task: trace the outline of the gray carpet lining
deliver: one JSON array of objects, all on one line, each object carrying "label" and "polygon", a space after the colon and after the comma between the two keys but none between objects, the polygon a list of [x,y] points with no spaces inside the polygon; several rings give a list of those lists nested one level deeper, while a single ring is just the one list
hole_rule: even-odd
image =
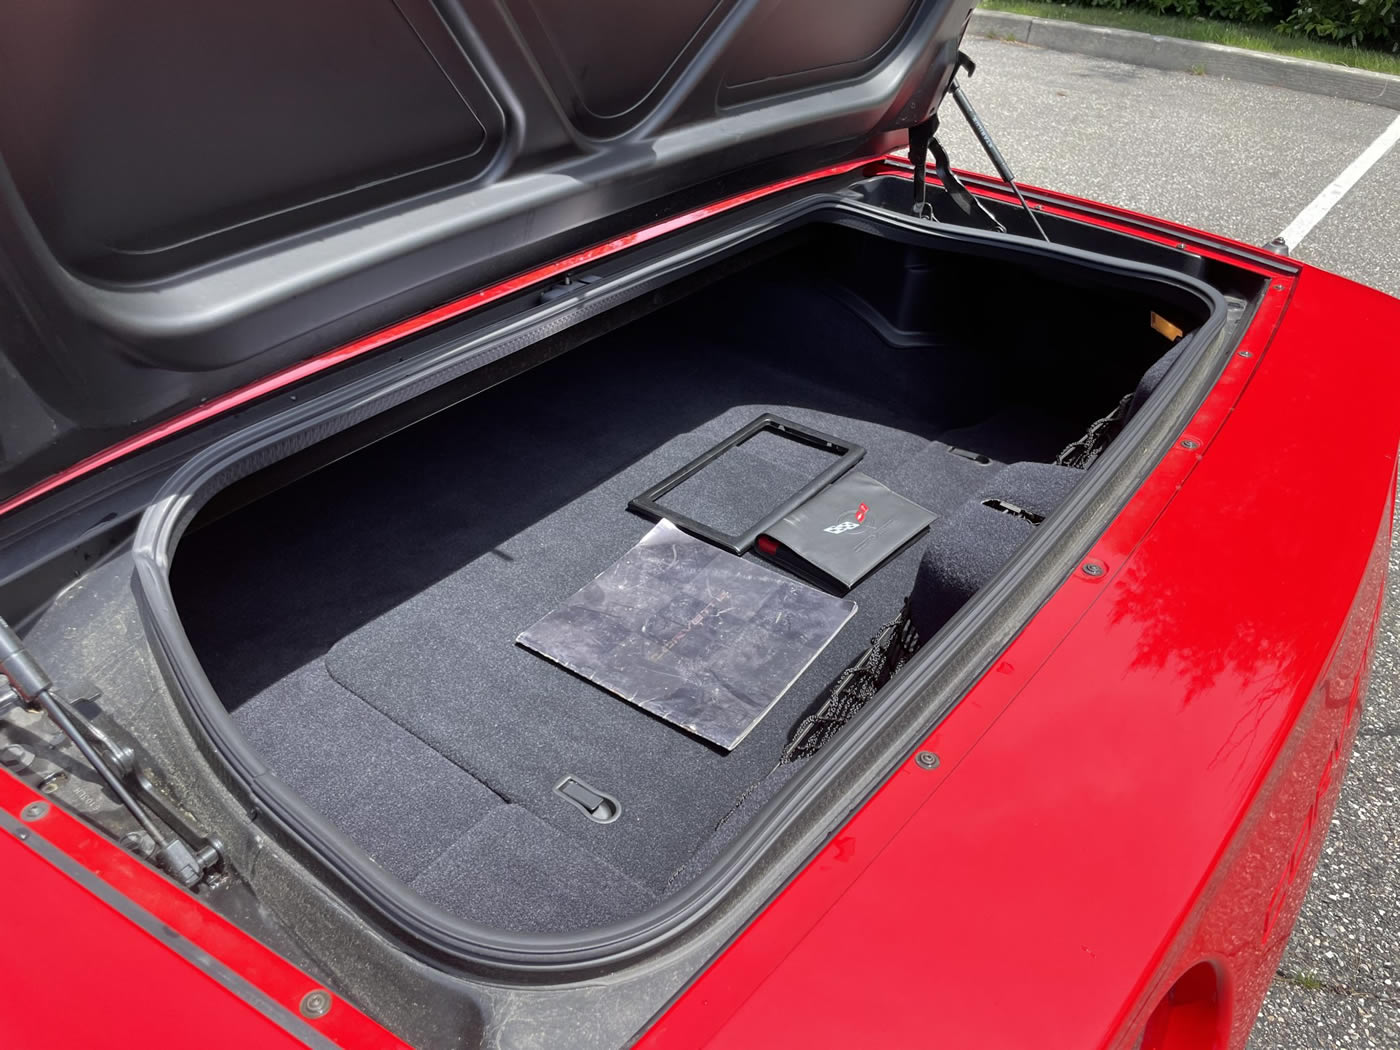
[{"label": "gray carpet lining", "polygon": [[983,501],[993,497],[1046,517],[1059,507],[1082,478],[1081,470],[1041,463],[1020,462],[999,469],[970,491],[955,512],[931,525],[911,593],[910,613],[922,637],[927,637],[950,618],[975,592],[987,583],[1039,527],[1029,521],[986,506]]},{"label": "gray carpet lining", "polygon": [[[287,676],[279,689],[264,691],[240,708],[239,727],[249,743],[281,780],[308,800],[391,874],[410,880],[466,834],[487,813],[505,803],[477,779],[351,693],[332,685],[319,661]],[[315,727],[315,741],[307,740],[311,727]]]},{"label": "gray carpet lining", "polygon": [[519,806],[505,805],[492,810],[447,851],[412,880],[411,885],[428,900],[451,913],[465,915],[490,926],[524,932],[550,932],[585,925],[598,926],[635,915],[656,902],[658,895],[611,865],[582,849],[555,827]]},{"label": "gray carpet lining", "polygon": [[674,892],[685,887],[703,872],[734,839],[752,816],[776,794],[806,763],[805,759],[777,766],[749,788],[698,847],[668,878],[665,885],[666,892]]},{"label": "gray carpet lining", "polygon": [[[950,585],[960,594],[1026,538],[1005,515],[978,514],[975,496],[1017,476],[1007,459],[1050,459],[1090,421],[1004,407],[997,394],[1006,372],[994,353],[947,345],[894,350],[838,303],[808,295],[802,301],[802,337],[775,342],[767,321],[740,326],[741,302],[723,319],[661,315],[612,334],[349,457],[186,537],[172,574],[185,626],[209,675],[242,731],[271,768],[379,863],[439,905],[471,919],[521,930],[566,930],[624,917],[678,887],[721,849],[790,772],[774,772],[790,733],[908,596],[926,549],[944,543],[956,562],[967,548],[987,555]],[[939,515],[931,531],[853,589],[857,615],[741,744],[727,755],[514,645],[514,637],[619,558],[651,525],[625,508],[632,497],[766,410],[866,447],[862,470]],[[672,506],[729,529],[750,523],[778,491],[792,491],[821,469],[818,451],[769,435],[732,451],[715,473],[671,493]],[[623,812],[613,824],[597,825],[552,790],[569,773],[618,798]],[[792,290],[779,287],[749,305],[752,317],[770,319]],[[984,452],[998,462],[982,465],[948,453],[949,444]],[[925,561],[926,585],[946,583]]]},{"label": "gray carpet lining", "polygon": [[[649,523],[624,510],[628,497],[758,414],[752,404],[727,411],[699,431],[664,444],[650,455],[342,640],[330,649],[324,664],[334,679],[507,797],[567,829],[601,857],[622,865],[648,885],[660,886],[734,805],[747,786],[762,778],[775,764],[775,741],[762,731],[775,725],[782,736],[812,702],[814,690],[801,681],[778,704],[751,737],[727,754],[638,710],[513,644],[516,636],[618,558],[648,531]],[[858,615],[803,679],[823,673],[834,656],[842,667],[865,647],[863,635],[884,621],[907,589],[912,567],[900,577],[882,572],[854,591]],[[552,789],[568,773],[620,799],[623,815],[611,825],[594,825]],[[781,410],[799,421],[863,430],[866,441],[881,442],[881,428],[784,405]]]}]

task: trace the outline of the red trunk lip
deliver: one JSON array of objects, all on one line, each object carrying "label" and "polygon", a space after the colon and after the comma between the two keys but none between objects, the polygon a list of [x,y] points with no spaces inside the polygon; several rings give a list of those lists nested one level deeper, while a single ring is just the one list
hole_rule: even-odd
[{"label": "red trunk lip", "polygon": [[[307,1046],[299,1025],[335,1044],[356,1050],[407,1050],[404,1043],[340,996],[333,996],[331,1010],[309,1018],[299,1012],[306,995],[323,989],[318,982],[157,871],[26,785],[9,770],[0,770],[0,812],[24,822],[24,831],[3,836],[12,846],[0,860],[0,871],[9,876],[21,865],[36,872],[26,891],[55,908],[32,908],[55,948],[66,943],[60,934],[71,910],[60,906],[81,894],[94,905],[89,923],[80,929],[83,942],[109,945],[96,953],[77,951],[74,965],[93,974],[90,1008],[65,1012],[45,1009],[48,995],[63,997],[62,983],[50,980],[16,953],[5,953],[0,966],[0,981],[29,987],[28,1008],[7,1019],[8,1030],[41,1032],[60,1045],[79,1045],[71,1038],[101,1029],[100,1042],[113,1039],[108,1017],[139,1004],[152,1008],[156,1030],[173,1033],[201,1007],[206,1014],[187,1023],[207,1025],[200,1042],[211,1050],[249,1046],[250,1032],[261,1047]],[[103,961],[126,947],[141,954],[146,967],[103,969]],[[36,803],[48,806],[39,816],[24,817]],[[95,891],[90,879],[100,879],[110,890]],[[285,1014],[281,1024],[269,1006],[279,1007]],[[199,949],[193,956],[181,952],[181,944]],[[255,989],[264,1001],[247,996],[247,988]],[[130,906],[112,906],[118,896]]]}]

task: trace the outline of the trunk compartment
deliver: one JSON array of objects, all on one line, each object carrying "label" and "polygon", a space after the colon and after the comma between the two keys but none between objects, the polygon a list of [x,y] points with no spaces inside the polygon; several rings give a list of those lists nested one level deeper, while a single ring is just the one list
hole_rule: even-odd
[{"label": "trunk compartment", "polygon": [[[991,252],[879,236],[875,230],[813,221],[764,245],[761,254],[717,281],[695,274],[660,307],[364,447],[331,455],[311,447],[242,477],[205,502],[169,555],[172,594],[188,640],[244,746],[369,861],[452,918],[510,933],[558,936],[634,920],[692,883],[811,759],[784,760],[790,739],[908,600],[911,628],[926,643],[1053,515],[1088,472],[1055,459],[1118,406],[1133,415],[1221,304],[1201,285],[1166,274],[1118,273],[1070,254],[1032,253],[1009,244]],[[514,637],[614,562],[652,527],[627,501],[765,411],[865,447],[860,470],[938,515],[930,529],[851,590],[857,614],[740,745],[726,754],[517,646]],[[753,520],[811,477],[810,448],[754,438],[667,496],[668,506],[727,528]],[[617,800],[618,818],[601,824],[556,789],[569,777]],[[1149,324],[1154,311],[1188,334],[1173,344]]]}]

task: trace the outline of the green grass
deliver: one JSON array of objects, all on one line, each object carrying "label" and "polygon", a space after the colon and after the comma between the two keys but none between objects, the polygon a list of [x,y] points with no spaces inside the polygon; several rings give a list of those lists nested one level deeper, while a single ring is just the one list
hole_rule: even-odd
[{"label": "green grass", "polygon": [[1250,27],[1198,17],[1167,16],[1127,9],[1094,8],[1028,0],[984,0],[980,5],[984,9],[1064,20],[1208,42],[1400,75],[1400,55],[1314,41],[1261,27]]},{"label": "green grass", "polygon": [[1293,975],[1281,972],[1277,975],[1289,983],[1308,990],[1319,990],[1327,987],[1327,983],[1316,975],[1306,972]]}]

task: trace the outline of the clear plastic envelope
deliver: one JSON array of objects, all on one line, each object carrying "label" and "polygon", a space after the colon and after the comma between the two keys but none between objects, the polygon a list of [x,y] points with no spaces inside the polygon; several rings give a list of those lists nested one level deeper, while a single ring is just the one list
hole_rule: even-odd
[{"label": "clear plastic envelope", "polygon": [[856,603],[832,596],[688,535],[664,519],[615,563],[559,607],[519,635],[517,642],[643,709],[730,751],[745,737],[855,613]]}]

